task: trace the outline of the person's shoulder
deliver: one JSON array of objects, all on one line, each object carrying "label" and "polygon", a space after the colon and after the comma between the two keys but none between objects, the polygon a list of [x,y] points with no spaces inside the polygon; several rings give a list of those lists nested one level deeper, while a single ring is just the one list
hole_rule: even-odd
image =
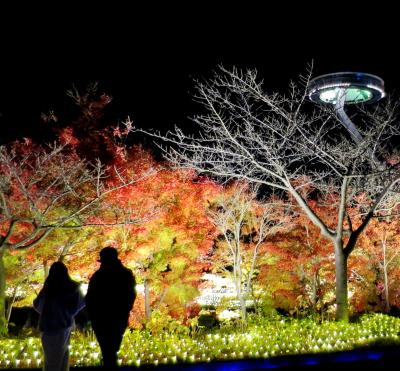
[{"label": "person's shoulder", "polygon": [[89,277],[89,282],[91,282],[96,281],[99,277],[100,276],[102,275],[102,271],[100,269],[96,271],[91,275],[90,279]]},{"label": "person's shoulder", "polygon": [[133,271],[129,268],[123,265],[121,265],[122,269],[122,270],[127,277],[134,278],[134,276]]},{"label": "person's shoulder", "polygon": [[131,269],[123,265],[122,264],[122,268],[125,273],[133,276],[133,273]]}]

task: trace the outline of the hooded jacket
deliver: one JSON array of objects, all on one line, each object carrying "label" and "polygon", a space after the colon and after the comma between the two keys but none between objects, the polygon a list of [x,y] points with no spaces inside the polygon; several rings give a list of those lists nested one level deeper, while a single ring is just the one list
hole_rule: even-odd
[{"label": "hooded jacket", "polygon": [[34,300],[33,305],[34,309],[40,314],[39,321],[39,330],[46,333],[56,333],[72,326],[74,317],[85,305],[85,301],[78,284],[72,286],[68,291],[62,291],[58,292],[53,295],[46,295],[45,291],[43,288],[35,300]]}]

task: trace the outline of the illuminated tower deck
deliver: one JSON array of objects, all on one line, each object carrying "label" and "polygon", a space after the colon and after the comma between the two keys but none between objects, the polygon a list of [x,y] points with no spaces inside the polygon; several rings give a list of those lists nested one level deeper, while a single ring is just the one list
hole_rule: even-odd
[{"label": "illuminated tower deck", "polygon": [[360,143],[363,138],[353,123],[344,111],[344,106],[348,104],[371,103],[376,102],[385,96],[384,85],[384,81],[380,78],[374,75],[360,72],[338,72],[319,76],[311,80],[308,89],[308,95],[311,101],[321,104],[329,104],[334,105],[338,116],[341,122],[349,132],[356,143]]}]

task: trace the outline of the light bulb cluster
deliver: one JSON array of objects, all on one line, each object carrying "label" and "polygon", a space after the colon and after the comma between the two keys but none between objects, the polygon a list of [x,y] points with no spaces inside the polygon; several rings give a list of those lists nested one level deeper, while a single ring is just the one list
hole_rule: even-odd
[{"label": "light bulb cluster", "polygon": [[[349,350],[375,344],[400,345],[400,319],[381,314],[369,314],[361,317],[357,323],[325,322],[319,324],[310,319],[298,320],[294,319],[258,321],[257,325],[250,324],[246,332],[222,328],[206,334],[198,334],[192,337],[176,334],[165,333],[158,335],[152,335],[148,332],[136,330],[126,332],[120,349],[118,361],[120,365],[132,365],[138,367],[142,365],[176,364],[184,362],[207,362],[218,360],[258,359],[286,355],[320,353]],[[43,360],[40,339],[31,337],[26,339],[0,339],[0,368],[36,368],[41,367]],[[75,366],[99,366],[101,359],[101,353],[97,343],[93,338],[85,337],[80,334],[74,334],[71,341],[70,350],[70,365]]]}]

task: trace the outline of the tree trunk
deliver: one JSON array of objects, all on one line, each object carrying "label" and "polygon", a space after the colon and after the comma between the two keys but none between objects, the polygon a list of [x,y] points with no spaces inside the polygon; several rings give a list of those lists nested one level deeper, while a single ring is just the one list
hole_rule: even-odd
[{"label": "tree trunk", "polygon": [[43,266],[44,280],[46,280],[49,274],[49,268],[48,261],[46,260],[43,261]]},{"label": "tree trunk", "polygon": [[247,317],[247,313],[244,295],[243,292],[241,280],[241,276],[239,274],[235,283],[237,295],[237,299],[239,300],[240,305],[241,317],[243,324],[246,324]]},{"label": "tree trunk", "polygon": [[6,275],[4,263],[4,249],[0,247],[0,336],[3,336],[7,334],[7,323],[5,314],[5,302],[6,296],[5,292],[6,288]]},{"label": "tree trunk", "polygon": [[315,315],[318,311],[317,310],[318,295],[319,283],[319,269],[314,272],[312,280],[312,306],[313,312]]},{"label": "tree trunk", "polygon": [[235,264],[234,271],[234,282],[236,290],[236,295],[239,302],[240,308],[241,318],[242,322],[242,326],[246,326],[247,320],[247,312],[245,300],[244,295],[244,291],[242,287],[242,280],[241,273],[238,267]]},{"label": "tree trunk", "polygon": [[388,268],[386,242],[386,236],[384,236],[382,240],[383,252],[383,259],[384,259],[383,263],[384,283],[384,289],[385,307],[385,311],[388,313],[390,311],[389,292],[388,272]]},{"label": "tree trunk", "polygon": [[384,268],[384,281],[385,299],[385,309],[386,313],[389,313],[390,311],[389,291],[389,289],[387,267],[386,265]]},{"label": "tree trunk", "polygon": [[10,321],[13,305],[14,304],[17,294],[17,290],[18,292],[19,285],[17,284],[14,288],[13,292],[12,297],[9,301],[6,312],[6,317],[7,325]]},{"label": "tree trunk", "polygon": [[151,316],[150,296],[150,284],[147,278],[144,281],[144,290],[145,308],[145,316],[146,320],[150,320]]},{"label": "tree trunk", "polygon": [[343,244],[341,240],[339,241],[335,241],[335,262],[336,284],[336,320],[341,321],[348,322],[349,318],[348,303],[347,276],[347,257],[343,249]]},{"label": "tree trunk", "polygon": [[241,315],[243,326],[246,326],[247,324],[247,315],[246,302],[242,294],[240,297]]}]

